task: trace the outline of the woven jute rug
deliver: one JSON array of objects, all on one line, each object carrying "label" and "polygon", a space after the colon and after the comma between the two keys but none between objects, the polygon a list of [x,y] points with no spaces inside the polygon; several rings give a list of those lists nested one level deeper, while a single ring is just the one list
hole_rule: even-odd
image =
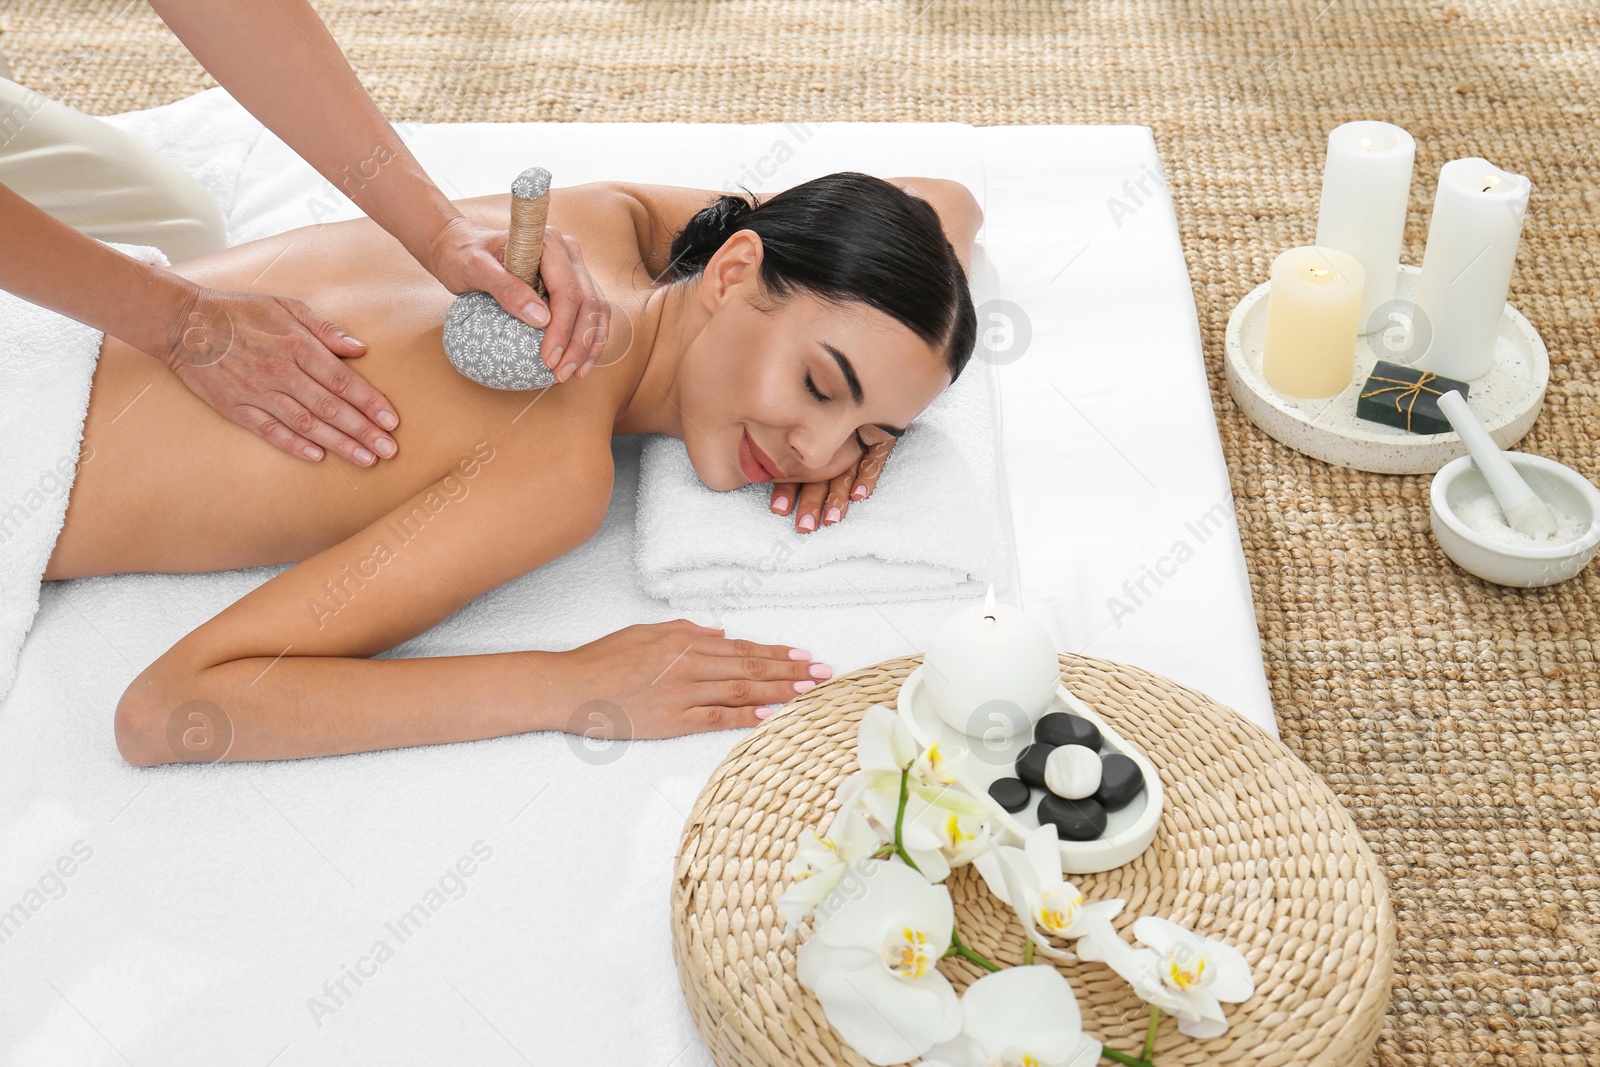
[{"label": "woven jute rug", "polygon": [[[1334,468],[1280,446],[1239,415],[1222,382],[1223,326],[1236,301],[1264,278],[1276,252],[1312,240],[1326,131],[1350,118],[1398,122],[1419,140],[1404,261],[1419,264],[1439,165],[1471,154],[1530,177],[1535,189],[1510,296],[1550,347],[1551,377],[1543,412],[1519,448],[1564,462],[1600,484],[1600,324],[1594,266],[1600,252],[1600,7],[1591,0],[1081,0],[1002,4],[916,0],[690,3],[325,0],[318,7],[382,109],[395,121],[963,121],[973,123],[1138,123],[1152,126],[1166,167],[1197,298],[1212,391],[1249,565],[1271,690],[1285,742],[1338,793],[1386,870],[1400,936],[1394,988],[1375,1063],[1412,1065],[1588,1064],[1600,1061],[1600,871],[1596,757],[1600,749],[1600,565],[1557,587],[1521,591],[1489,585],[1454,568],[1428,533],[1427,476],[1380,476]],[[93,114],[167,103],[214,84],[142,3],[125,0],[0,0],[0,44],[19,80]]]}]

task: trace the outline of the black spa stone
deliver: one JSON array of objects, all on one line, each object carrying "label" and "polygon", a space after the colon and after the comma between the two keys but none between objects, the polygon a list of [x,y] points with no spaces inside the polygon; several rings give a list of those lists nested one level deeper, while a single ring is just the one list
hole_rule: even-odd
[{"label": "black spa stone", "polygon": [[1144,786],[1138,766],[1130,757],[1119,753],[1113,753],[1102,756],[1102,778],[1100,788],[1092,795],[1106,810],[1118,810],[1124,807],[1138,795]]},{"label": "black spa stone", "polygon": [[1023,783],[1039,788],[1045,788],[1044,772],[1046,760],[1055,745],[1041,742],[1036,742],[1027,746],[1021,753],[1015,765],[1016,775]]},{"label": "black spa stone", "polygon": [[988,788],[989,795],[1008,813],[1018,813],[1027,806],[1031,793],[1027,784],[1016,778],[1004,777],[996,780]]},{"label": "black spa stone", "polygon": [[1101,746],[1101,733],[1096,725],[1083,717],[1063,712],[1054,712],[1041,717],[1035,725],[1034,736],[1037,741],[1056,746],[1071,744],[1083,745],[1097,752]]},{"label": "black spa stone", "polygon": [[1107,824],[1107,814],[1105,808],[1093,798],[1073,800],[1046,793],[1039,803],[1037,813],[1040,824],[1053,824],[1059,839],[1074,841],[1090,841],[1099,838],[1105,831]]}]

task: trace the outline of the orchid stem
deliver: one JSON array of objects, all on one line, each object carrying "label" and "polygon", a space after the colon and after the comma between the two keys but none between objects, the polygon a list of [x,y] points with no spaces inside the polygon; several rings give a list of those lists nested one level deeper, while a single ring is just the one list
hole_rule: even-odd
[{"label": "orchid stem", "polygon": [[902,843],[902,829],[904,816],[908,800],[908,787],[910,764],[902,768],[897,811],[894,827],[894,851],[906,865],[920,874],[920,869],[911,858]]},{"label": "orchid stem", "polygon": [[1117,1063],[1123,1064],[1129,1067],[1154,1067],[1149,1061],[1123,1053],[1111,1048],[1102,1046],[1101,1055],[1105,1058]]},{"label": "orchid stem", "polygon": [[953,926],[951,936],[951,946],[954,952],[992,972],[1000,971],[1001,967],[970,948],[962,942],[958,933]]},{"label": "orchid stem", "polygon": [[[894,852],[912,869],[921,872],[904,848],[902,841],[903,820],[908,801],[910,764],[902,768],[897,811],[893,830],[894,834]],[[953,926],[951,937],[951,947],[944,955],[958,954],[992,972],[1000,971],[1000,967],[965,945]]]},{"label": "orchid stem", "polygon": [[1160,1016],[1160,1008],[1152,1003],[1150,1010],[1150,1016],[1146,1036],[1141,1055],[1144,1060],[1148,1061],[1152,1059],[1158,1024]]},{"label": "orchid stem", "polygon": [[1023,961],[1024,965],[1030,965],[1033,963],[1034,951],[1034,943],[1031,937],[1025,940],[1025,947],[1023,957]]}]

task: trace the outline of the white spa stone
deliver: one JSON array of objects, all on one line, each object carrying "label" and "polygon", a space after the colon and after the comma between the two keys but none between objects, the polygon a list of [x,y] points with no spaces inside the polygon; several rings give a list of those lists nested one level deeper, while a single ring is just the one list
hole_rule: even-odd
[{"label": "white spa stone", "polygon": [[1046,759],[1044,775],[1046,787],[1050,792],[1064,799],[1081,799],[1091,796],[1101,785],[1102,765],[1099,753],[1082,745],[1064,745],[1053,750]]}]

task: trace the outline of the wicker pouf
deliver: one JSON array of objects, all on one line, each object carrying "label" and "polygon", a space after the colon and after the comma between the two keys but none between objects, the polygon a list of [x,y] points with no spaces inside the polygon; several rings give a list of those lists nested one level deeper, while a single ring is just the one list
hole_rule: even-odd
[{"label": "wicker pouf", "polygon": [[[1252,968],[1257,993],[1243,1004],[1226,1005],[1229,1031],[1204,1043],[1180,1035],[1173,1018],[1161,1017],[1156,1059],[1161,1065],[1231,1063],[1365,1067],[1380,1031],[1391,982],[1396,935],[1383,876],[1351,820],[1327,786],[1277,740],[1196,690],[1122,663],[1061,653],[1063,682],[1150,756],[1168,793],[1154,844],[1128,866],[1074,879],[1091,901],[1121,896],[1129,902],[1115,923],[1126,939],[1137,916],[1155,914],[1240,948]],[[680,846],[672,895],[674,953],[685,997],[700,1034],[720,1066],[866,1064],[839,1037],[795,973],[796,948],[813,932],[809,921],[783,944],[784,919],[775,907],[800,835],[837,809],[836,787],[856,766],[854,745],[862,712],[873,703],[893,704],[902,680],[922,662],[918,654],[839,676],[798,699],[738,743],[710,780],[689,816]],[[1061,967],[1079,997],[1085,1031],[1119,1050],[1138,1054],[1148,1010],[1105,964],[1074,961]],[[969,864],[948,878],[962,939],[977,951],[1005,966],[1022,963],[1022,927]],[[954,956],[939,963],[959,993],[985,972]]]}]

